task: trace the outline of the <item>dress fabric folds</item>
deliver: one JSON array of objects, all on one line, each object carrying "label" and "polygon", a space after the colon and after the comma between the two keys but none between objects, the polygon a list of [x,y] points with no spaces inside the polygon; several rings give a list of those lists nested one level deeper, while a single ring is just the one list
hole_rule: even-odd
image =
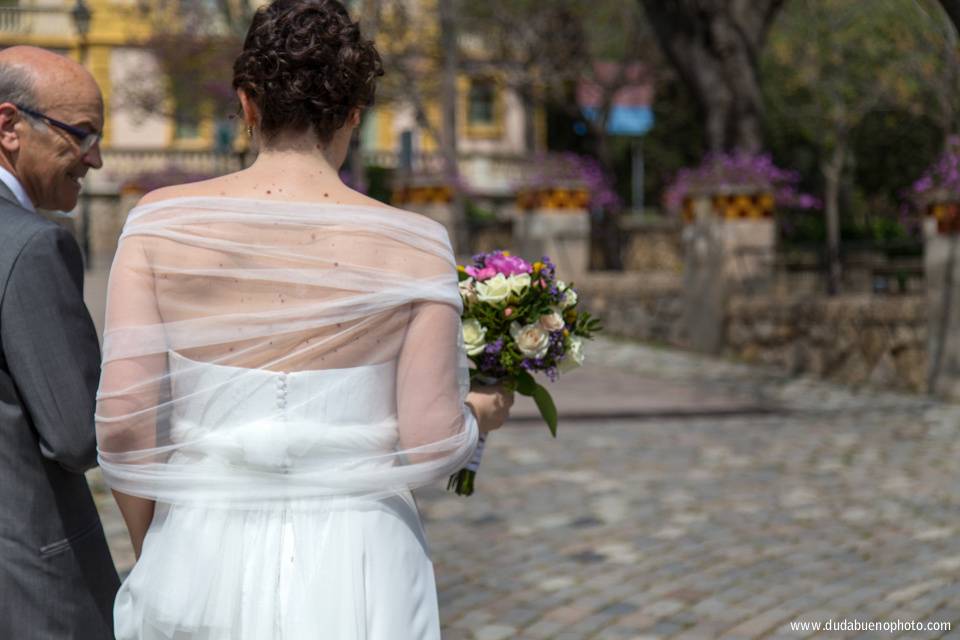
[{"label": "dress fabric folds", "polygon": [[127,221],[110,277],[102,379],[98,397],[97,432],[103,476],[114,490],[156,501],[156,509],[139,560],[121,587],[114,610],[118,639],[173,640],[440,639],[436,589],[429,551],[411,489],[444,478],[467,462],[477,443],[477,421],[463,402],[470,385],[461,337],[459,293],[452,251],[444,227],[416,214],[386,207],[272,202],[223,198],[180,198],[134,209]]}]

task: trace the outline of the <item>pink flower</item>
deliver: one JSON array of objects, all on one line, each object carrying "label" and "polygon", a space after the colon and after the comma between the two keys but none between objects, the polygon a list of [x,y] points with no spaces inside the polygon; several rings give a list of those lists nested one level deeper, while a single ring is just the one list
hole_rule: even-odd
[{"label": "pink flower", "polygon": [[512,315],[513,311],[512,307],[507,307],[504,311],[504,315],[505,317],[509,317]]},{"label": "pink flower", "polygon": [[505,256],[501,254],[492,254],[485,260],[486,268],[493,268],[498,273],[502,273],[507,276],[524,273],[530,273],[532,269],[531,265],[520,257],[514,256]]},{"label": "pink flower", "polygon": [[488,266],[481,269],[471,266],[465,267],[465,272],[476,280],[481,281],[488,279],[496,275],[497,271],[493,267]]}]

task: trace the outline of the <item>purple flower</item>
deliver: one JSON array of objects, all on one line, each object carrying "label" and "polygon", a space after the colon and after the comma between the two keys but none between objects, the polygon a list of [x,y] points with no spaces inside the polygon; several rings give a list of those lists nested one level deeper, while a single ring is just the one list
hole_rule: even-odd
[{"label": "purple flower", "polygon": [[570,152],[561,153],[543,154],[535,158],[532,164],[534,170],[522,186],[526,188],[539,189],[566,184],[580,186],[589,192],[589,207],[620,209],[622,203],[614,188],[613,180],[602,164],[593,157]]},{"label": "purple flower", "polygon": [[948,138],[946,148],[939,158],[910,187],[910,193],[904,194],[913,204],[923,208],[932,201],[942,199],[955,199],[960,197],[960,150],[960,136],[953,135]]},{"label": "purple flower", "polygon": [[929,190],[933,188],[934,182],[933,177],[928,174],[921,177],[921,178],[914,182],[913,186],[913,190],[918,193],[921,193]]},{"label": "purple flower", "polygon": [[777,167],[769,155],[754,155],[744,152],[727,153],[708,153],[698,167],[681,169],[667,188],[663,197],[666,208],[675,213],[680,212],[687,197],[695,193],[736,192],[773,192],[776,203],[783,206],[802,208],[821,208],[821,202],[812,196],[798,192],[796,186],[800,179],[799,173]]},{"label": "purple flower", "polygon": [[485,349],[485,353],[490,354],[499,354],[503,347],[503,338],[500,338],[495,341],[486,345]]},{"label": "purple flower", "polygon": [[529,273],[532,271],[531,265],[522,258],[515,256],[507,256],[501,253],[489,256],[486,261],[486,267],[494,269],[496,273],[501,273],[507,276],[516,274]]}]

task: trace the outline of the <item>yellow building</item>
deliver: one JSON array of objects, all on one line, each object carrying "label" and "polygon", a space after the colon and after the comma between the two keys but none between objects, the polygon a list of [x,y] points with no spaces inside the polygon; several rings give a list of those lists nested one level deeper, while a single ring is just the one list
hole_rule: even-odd
[{"label": "yellow building", "polygon": [[[159,22],[149,11],[152,0],[83,0],[92,15],[84,36],[78,33],[77,0],[0,0],[0,48],[22,43],[49,48],[83,61],[97,79],[104,95],[106,116],[103,146],[106,168],[97,174],[95,188],[113,190],[137,172],[165,169],[173,165],[187,172],[204,173],[224,172],[237,168],[237,157],[215,151],[223,151],[223,126],[233,126],[208,111],[189,115],[169,107],[176,116],[144,113],[123,102],[123,91],[130,83],[162,78],[152,54],[143,46]],[[461,75],[458,82],[458,152],[463,176],[476,192],[507,196],[532,145],[542,150],[545,138],[542,112],[531,118],[517,95],[506,87],[495,72],[487,71]],[[440,109],[435,96],[421,105],[432,125],[428,130],[418,126],[414,106],[401,99],[382,101],[365,115],[360,137],[364,162],[394,169],[411,158],[415,169],[435,170],[439,167],[438,142],[429,130],[440,131]],[[420,15],[432,20],[432,0],[420,1]],[[228,81],[232,69],[223,68],[224,78]],[[245,144],[241,134],[235,145]],[[351,3],[361,7],[361,0]]]}]

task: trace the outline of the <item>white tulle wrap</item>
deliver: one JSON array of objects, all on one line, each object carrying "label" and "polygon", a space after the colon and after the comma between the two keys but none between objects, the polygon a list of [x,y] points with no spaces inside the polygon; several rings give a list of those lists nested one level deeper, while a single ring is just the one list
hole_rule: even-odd
[{"label": "white tulle wrap", "polygon": [[117,491],[166,503],[203,506],[326,505],[342,498],[381,498],[445,478],[469,461],[478,439],[476,420],[464,401],[469,385],[468,362],[461,338],[461,305],[454,258],[444,226],[416,214],[388,207],[277,202],[227,198],[180,198],[134,208],[127,219],[110,276],[104,343],[104,363],[97,408],[98,459],[107,483]]}]

